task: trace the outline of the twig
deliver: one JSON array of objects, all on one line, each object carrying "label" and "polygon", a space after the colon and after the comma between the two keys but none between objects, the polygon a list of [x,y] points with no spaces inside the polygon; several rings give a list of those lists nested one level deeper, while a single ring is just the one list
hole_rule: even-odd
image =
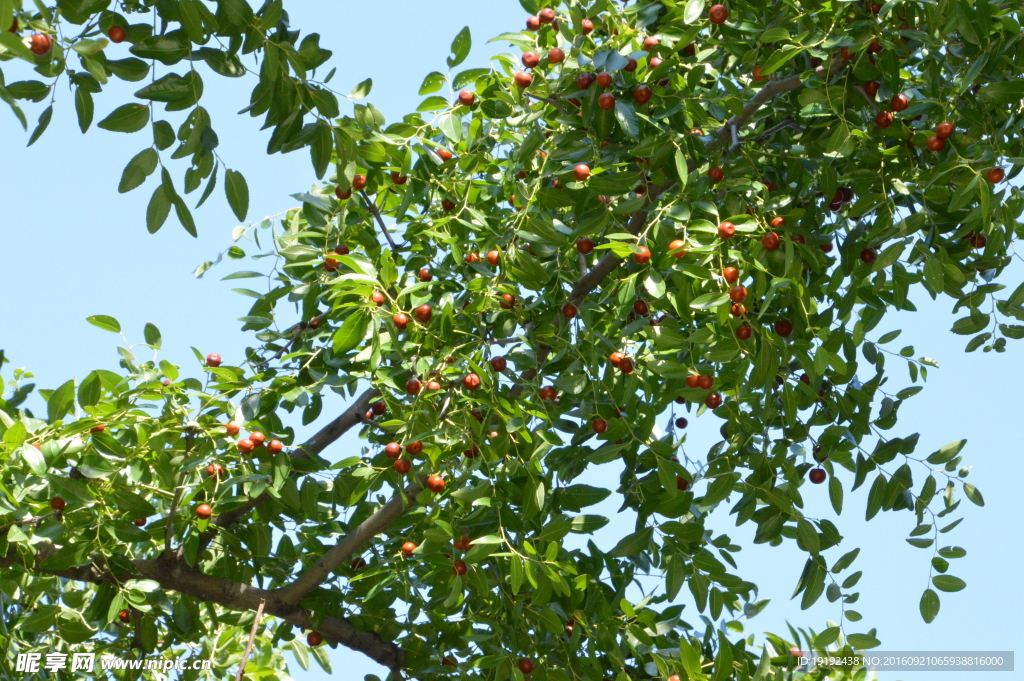
[{"label": "twig", "polygon": [[732,146],[730,147],[730,151],[734,151],[740,146],[740,142],[737,131],[737,126],[733,124],[729,126],[732,140]]},{"label": "twig", "polygon": [[360,190],[360,195],[375,218],[380,228],[391,247],[393,259],[398,250],[397,246],[384,223],[381,215],[376,205],[367,195],[364,190]]},{"label": "twig", "polygon": [[[769,137],[775,133],[786,128],[791,128],[799,132],[804,132],[804,128],[796,123],[792,118],[788,118],[782,122],[767,129],[759,135],[753,138],[754,141],[761,141]],[[750,136],[743,141],[750,139]]]},{"label": "twig", "polygon": [[586,256],[582,253],[578,253],[578,258],[580,270],[581,277],[586,276],[588,269],[587,265]]},{"label": "twig", "polygon": [[249,637],[247,645],[240,662],[238,672],[236,677],[236,681],[242,681],[247,661],[251,653],[257,631],[261,621],[262,616],[266,603],[265,599],[262,599],[257,609],[255,619]]},{"label": "twig", "polygon": [[438,416],[438,422],[442,422],[446,417],[452,403],[452,398],[454,391],[454,387],[450,387],[446,395]]},{"label": "twig", "polygon": [[850,86],[853,90],[859,93],[868,103],[875,111],[879,110],[879,105],[873,98],[869,96],[864,87],[858,84],[855,84]]},{"label": "twig", "polygon": [[12,526],[20,526],[32,524],[37,528],[45,519],[60,513],[59,511],[52,511],[52,512],[42,516],[34,516],[24,519],[10,522],[0,527],[0,536],[5,537]]},{"label": "twig", "polygon": [[171,545],[173,536],[173,526],[174,518],[184,490],[184,482],[189,470],[187,467],[192,465],[188,460],[195,433],[191,428],[185,434],[186,441],[185,445],[183,469],[179,475],[175,493],[170,506],[166,520],[164,532],[165,544],[164,551],[166,555],[171,555],[172,549]]},{"label": "twig", "polygon": [[541,101],[549,104],[553,106],[565,115],[569,115],[569,112],[554,98],[545,97],[526,92],[525,95],[538,101]]}]

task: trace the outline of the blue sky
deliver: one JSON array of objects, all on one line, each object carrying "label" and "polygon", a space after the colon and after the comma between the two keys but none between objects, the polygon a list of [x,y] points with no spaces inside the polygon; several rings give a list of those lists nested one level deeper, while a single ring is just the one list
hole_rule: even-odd
[{"label": "blue sky", "polygon": [[[248,264],[226,262],[197,280],[191,271],[229,246],[234,220],[220,192],[195,214],[201,237],[193,239],[171,218],[156,236],[146,233],[143,216],[154,181],[124,196],[115,191],[123,165],[149,142],[145,134],[127,135],[93,129],[85,136],[78,132],[71,91],[60,88],[50,129],[31,149],[11,113],[0,109],[4,156],[0,194],[8,216],[2,234],[0,344],[13,364],[35,372],[39,386],[51,388],[95,368],[117,368],[116,337],[84,322],[87,315],[106,314],[119,318],[130,342],[142,342],[143,323],[152,321],[163,331],[163,357],[198,373],[190,345],[235,362],[251,339],[238,328],[250,303],[219,278]],[[986,506],[960,505],[966,520],[944,539],[968,551],[949,571],[968,582],[966,591],[943,595],[941,614],[931,626],[922,622],[916,605],[927,580],[930,550],[914,549],[903,540],[914,524],[910,514],[883,514],[864,524],[866,487],[847,497],[844,514],[835,520],[824,488],[804,488],[808,516],[834,519],[846,539],[830,560],[857,545],[863,549],[854,569],[864,570],[857,609],[865,619],[847,634],[877,627],[883,650],[1011,650],[1024,636],[1024,624],[1013,606],[1024,602],[1019,573],[1024,539],[1015,504],[1024,470],[1015,424],[1019,414],[1016,389],[1024,378],[1020,343],[1011,342],[1005,355],[962,352],[967,339],[950,333],[952,300],[917,297],[918,313],[891,315],[875,334],[902,327],[895,349],[908,344],[939,362],[923,392],[903,406],[895,434],[922,433],[918,453],[926,454],[949,442],[967,437],[966,463],[975,467],[969,479],[985,494]],[[483,65],[506,46],[484,40],[522,25],[526,16],[516,1],[440,0],[430,3],[376,0],[372,4],[304,0],[289,3],[293,27],[319,31],[338,71],[331,85],[343,92],[369,76],[375,83],[369,98],[391,121],[416,108],[420,83],[428,71],[442,70],[451,40],[463,25],[470,25],[475,47],[463,68]],[[277,213],[295,203],[288,195],[307,189],[313,179],[306,153],[265,156],[266,136],[255,119],[233,114],[247,103],[252,80],[228,81],[210,76],[203,103],[212,114],[220,139],[219,153],[230,166],[244,172],[250,186],[250,220]],[[736,528],[723,513],[714,526],[746,546],[738,557],[741,576],[758,584],[772,605],[747,625],[747,632],[786,632],[786,622],[820,629],[840,611],[824,599],[806,613],[789,599],[805,558],[790,542],[777,549],[749,544],[753,527]],[[691,458],[700,458],[717,439],[719,422],[713,415],[691,420],[687,450]],[[336,675],[354,679],[381,670],[360,655],[340,648],[332,653]],[[601,532],[599,544],[607,548],[633,529],[630,516],[617,516],[610,500],[605,511],[614,521]],[[97,98],[97,119],[131,98],[134,87],[115,87]],[[351,435],[324,454],[337,457],[357,444]],[[910,379],[891,357],[892,382],[902,387]],[[1013,289],[1024,269],[1017,265],[999,279]],[[880,679],[925,679],[922,673],[887,673]],[[296,679],[330,678],[318,671],[296,669]],[[609,475],[609,471],[588,471],[586,478]],[[7,82],[18,79],[6,64]],[[321,422],[333,418],[328,404]]]}]

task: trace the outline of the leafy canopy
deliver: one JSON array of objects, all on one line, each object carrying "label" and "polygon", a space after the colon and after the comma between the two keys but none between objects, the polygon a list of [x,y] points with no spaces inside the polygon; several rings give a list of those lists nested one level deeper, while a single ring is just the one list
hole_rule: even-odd
[{"label": "leafy canopy", "polygon": [[[318,35],[293,30],[279,0],[255,10],[242,0],[129,2],[59,0],[55,9],[0,1],[0,57],[14,73],[32,68],[38,78],[0,83],[0,95],[27,129],[23,104],[49,100],[28,143],[42,135],[68,81],[83,133],[110,78],[141,83],[133,101],[114,107],[95,127],[153,138],[125,167],[118,191],[138,189],[160,170],[145,219],[153,232],[171,213],[195,235],[188,194],[205,203],[220,181],[240,222],[249,211],[246,179],[219,157],[211,113],[201,106],[205,77],[255,77],[248,113],[269,127],[268,153],[308,149],[317,184],[279,218],[235,229],[229,259],[253,247],[274,266],[227,277],[260,279],[242,328],[253,331],[253,347],[204,358],[200,372],[145,358],[162,343],[157,326],[146,325],[143,344],[120,346],[122,372],[98,371],[41,393],[46,413],[30,410],[31,373],[16,369],[0,402],[0,559],[6,616],[0,667],[9,676],[16,653],[82,650],[123,655],[191,650],[216,666],[182,678],[221,678],[241,664],[249,674],[285,675],[283,649],[330,666],[317,637],[367,654],[397,678],[584,679],[759,679],[795,666],[790,647],[851,651],[880,645],[857,611],[857,549],[844,548],[838,521],[804,516],[805,495],[827,495],[838,517],[847,493],[867,485],[867,521],[882,511],[907,512],[910,543],[932,553],[920,610],[927,622],[938,616],[939,595],[966,586],[947,571],[964,550],[943,544],[962,496],[984,503],[961,466],[963,441],[917,456],[918,434],[895,434],[900,405],[921,390],[933,361],[874,332],[888,311],[913,309],[915,291],[954,299],[954,333],[970,337],[967,350],[1004,351],[1006,339],[1024,337],[1024,287],[998,283],[1018,234],[1024,201],[1011,180],[1024,162],[1019,133],[1024,49],[1020,1],[738,3],[708,7],[703,0],[523,2],[528,28],[498,37],[516,48],[484,69],[457,70],[472,48],[469,29],[457,33],[446,71],[426,75],[417,112],[391,123],[369,102],[343,116]],[[755,541],[807,554],[794,594],[805,609],[824,596],[835,604],[836,620],[756,642],[743,623],[766,605],[733,557],[742,547],[710,529],[714,516],[756,525]],[[609,522],[591,508],[614,495],[636,519],[635,530],[604,549],[587,538]],[[704,457],[684,452],[685,432],[717,428],[722,438]],[[354,428],[365,441],[359,453],[334,457],[327,447]],[[353,398],[343,414],[322,414],[326,390]],[[907,367],[911,386],[886,390],[892,363]],[[295,422],[326,424],[305,443],[295,437]],[[853,678],[853,667],[816,670],[814,678]],[[100,315],[88,321],[119,334],[118,320]],[[175,181],[169,160],[188,159],[183,181]],[[348,93],[353,102],[370,95],[368,80]]]}]

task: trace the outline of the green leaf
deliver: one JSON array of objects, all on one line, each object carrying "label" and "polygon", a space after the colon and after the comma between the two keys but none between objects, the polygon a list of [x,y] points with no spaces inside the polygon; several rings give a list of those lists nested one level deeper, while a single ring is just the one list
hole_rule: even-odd
[{"label": "green leaf", "polygon": [[75,105],[80,129],[84,134],[91,125],[94,114],[94,104],[92,94],[84,88],[80,86],[75,90]]},{"label": "green leaf", "polygon": [[369,325],[368,317],[362,309],[347,316],[341,327],[334,334],[332,340],[332,346],[335,354],[343,354],[353,349],[365,338]]},{"label": "green leaf", "polygon": [[856,649],[867,649],[874,648],[880,645],[880,641],[873,636],[866,634],[852,634],[847,637],[847,644]]},{"label": "green leaf", "polygon": [[977,489],[975,486],[969,483],[964,483],[963,490],[968,499],[978,506],[984,506],[984,500],[981,493]]},{"label": "green leaf", "polygon": [[75,388],[75,384],[74,380],[69,380],[56,389],[52,393],[47,401],[47,408],[48,420],[52,423],[62,418],[67,414],[71,412],[74,406]]},{"label": "green leaf", "polygon": [[161,334],[157,326],[151,322],[147,322],[144,327],[144,336],[146,343],[156,348],[160,348],[162,341]]},{"label": "green leaf", "polygon": [[154,233],[159,230],[168,217],[171,205],[171,195],[163,184],[157,186],[153,194],[147,207],[146,218],[147,228],[150,233]]},{"label": "green leaf", "polygon": [[119,193],[125,193],[143,184],[148,176],[154,172],[158,164],[159,156],[155,149],[148,147],[131,159],[123,171],[118,188]]},{"label": "green leaf", "polygon": [[627,101],[617,100],[615,104],[615,116],[624,132],[633,139],[637,139],[639,135],[639,125],[638,120],[634,106]]},{"label": "green leaf", "polygon": [[358,84],[349,94],[349,98],[352,99],[357,100],[365,98],[371,91],[373,83],[372,78],[367,78],[367,79]]},{"label": "green leaf", "polygon": [[838,640],[841,630],[839,626],[833,626],[826,629],[816,636],[814,640],[814,646],[817,648],[825,648]]},{"label": "green leaf", "polygon": [[192,85],[189,80],[175,73],[168,73],[147,86],[135,92],[136,98],[145,99],[166,103],[170,103],[185,100],[192,96]]},{"label": "green leaf", "polygon": [[728,293],[724,292],[718,293],[710,293],[702,294],[689,303],[691,308],[701,310],[712,309],[720,306],[726,303],[730,300]]},{"label": "green leaf", "polygon": [[116,333],[120,333],[121,329],[119,322],[113,317],[105,315],[95,315],[87,318],[86,321],[102,329]]},{"label": "green leaf", "polygon": [[99,128],[111,131],[129,133],[138,131],[145,127],[149,121],[149,109],[146,105],[134,103],[120,106],[97,124]]},{"label": "green leaf", "polygon": [[169,66],[189,57],[191,44],[184,30],[177,29],[161,35],[156,35],[145,39],[137,43],[130,48],[131,53],[142,59],[154,59]]},{"label": "green leaf", "polygon": [[653,528],[648,527],[630,534],[622,538],[616,545],[607,555],[610,557],[627,557],[639,554],[647,550],[653,537]]},{"label": "green leaf", "polygon": [[929,588],[923,592],[920,602],[920,610],[922,617],[926,623],[931,623],[936,617],[940,608],[940,599],[937,593],[933,590]]},{"label": "green leaf", "polygon": [[452,56],[447,59],[449,68],[453,68],[463,62],[470,52],[472,43],[469,27],[467,25],[457,34],[452,43],[451,48]]},{"label": "green leaf", "polygon": [[927,462],[933,464],[943,464],[956,457],[966,444],[967,440],[962,440],[947,444],[931,455],[927,458]]},{"label": "green leaf", "polygon": [[958,592],[966,587],[966,583],[960,578],[950,575],[937,575],[932,578],[932,582],[935,587],[941,591],[948,592]]},{"label": "green leaf", "polygon": [[33,446],[28,444],[24,444],[19,447],[17,451],[19,455],[25,462],[35,475],[42,476],[46,474],[48,467],[42,453]]},{"label": "green leaf", "polygon": [[38,119],[37,125],[30,137],[27,146],[32,146],[45,131],[49,125],[53,112],[53,106],[49,105],[43,112]]},{"label": "green leaf", "polygon": [[791,45],[785,46],[775,51],[766,61],[762,67],[760,72],[762,76],[767,76],[777,71],[797,55],[804,50],[804,47]]},{"label": "green leaf", "polygon": [[688,180],[688,166],[681,149],[677,146],[674,156],[674,160],[678,177],[679,179],[680,187],[685,187]]},{"label": "green leaf", "polygon": [[998,105],[1015,104],[1019,104],[1024,97],[1024,80],[1014,80],[1008,81],[993,83],[981,88],[978,93],[979,97],[987,99],[993,104]]},{"label": "green leaf", "polygon": [[228,169],[225,174],[225,189],[230,207],[238,220],[244,221],[248,210],[249,198],[249,193],[246,181],[242,173]]},{"label": "green leaf", "polygon": [[684,10],[683,19],[686,24],[692,24],[698,21],[703,15],[705,4],[705,0],[687,0]]},{"label": "green leaf", "polygon": [[175,195],[171,197],[171,202],[174,207],[176,215],[185,230],[192,236],[197,238],[197,231],[195,223],[190,211],[184,201],[180,196]]}]

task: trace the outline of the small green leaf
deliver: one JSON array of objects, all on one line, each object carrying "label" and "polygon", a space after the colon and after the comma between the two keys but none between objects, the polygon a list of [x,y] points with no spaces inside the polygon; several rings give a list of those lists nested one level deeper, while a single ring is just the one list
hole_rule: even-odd
[{"label": "small green leaf", "polygon": [[462,63],[468,55],[471,49],[472,42],[469,28],[467,25],[457,34],[452,43],[451,48],[452,56],[447,59],[448,67],[453,68]]},{"label": "small green leaf", "polygon": [[146,322],[144,329],[144,336],[146,343],[156,348],[160,348],[162,341],[161,334],[158,328],[151,322]]},{"label": "small green leaf", "polygon": [[342,325],[335,333],[332,340],[333,345],[333,349],[336,354],[343,354],[353,349],[365,338],[369,323],[364,312],[361,310],[353,314],[348,315]]},{"label": "small green leaf", "polygon": [[48,468],[42,453],[33,446],[28,444],[23,444],[17,449],[18,453],[35,475],[44,476]]},{"label": "small green leaf", "polygon": [[357,100],[365,98],[371,91],[373,83],[372,78],[368,78],[357,85],[349,94],[349,98]]},{"label": "small green leaf", "polygon": [[958,592],[966,587],[966,583],[960,578],[950,575],[937,575],[932,578],[933,585],[941,591],[948,592]]},{"label": "small green leaf", "polygon": [[880,641],[873,636],[866,634],[852,634],[847,637],[847,644],[856,649],[867,649],[874,648],[880,645]]},{"label": "small green leaf", "polygon": [[933,590],[929,588],[923,592],[920,602],[920,610],[922,617],[926,623],[931,623],[936,617],[940,608],[940,599],[937,593]]},{"label": "small green leaf", "polygon": [[639,124],[635,109],[632,104],[618,99],[615,104],[615,116],[623,130],[629,136],[634,139],[638,138],[639,134]]},{"label": "small green leaf", "polygon": [[688,166],[681,149],[677,146],[674,156],[674,161],[679,179],[680,187],[685,187],[688,180]]},{"label": "small green leaf", "polygon": [[149,121],[149,107],[143,104],[132,103],[120,106],[97,124],[99,128],[111,131],[129,133],[138,131],[145,127]]},{"label": "small green leaf", "polygon": [[653,528],[648,527],[630,534],[622,538],[616,545],[607,555],[610,557],[626,557],[636,555],[642,553],[648,548],[653,536]]},{"label": "small green leaf", "polygon": [[979,506],[984,506],[984,500],[981,493],[977,489],[975,486],[969,483],[964,483],[963,488],[965,494],[970,501]]},{"label": "small green leaf", "polygon": [[119,193],[126,193],[143,184],[148,176],[154,172],[158,164],[159,156],[155,149],[149,147],[132,158],[123,171],[118,188]]},{"label": "small green leaf", "polygon": [[171,196],[164,185],[162,184],[157,186],[153,194],[147,207],[146,218],[147,228],[150,233],[154,233],[159,230],[168,217],[171,205]]},{"label": "small green leaf", "polygon": [[238,220],[244,221],[248,210],[249,198],[249,193],[246,181],[244,177],[240,172],[228,169],[225,174],[225,189],[230,207]]},{"label": "small green leaf", "polygon": [[113,317],[105,315],[95,315],[87,318],[86,321],[102,329],[116,333],[120,333],[121,329],[119,322]]},{"label": "small green leaf", "polygon": [[80,129],[84,134],[91,125],[94,114],[94,104],[92,94],[84,88],[80,86],[76,88],[75,97],[75,105]]},{"label": "small green leaf", "polygon": [[719,293],[707,293],[697,297],[690,303],[690,307],[694,309],[703,310],[715,308],[728,302],[729,300],[729,294],[724,292]]},{"label": "small green leaf", "polygon": [[693,24],[701,18],[704,10],[705,4],[705,0],[687,0],[684,10],[683,20],[687,24]]}]

